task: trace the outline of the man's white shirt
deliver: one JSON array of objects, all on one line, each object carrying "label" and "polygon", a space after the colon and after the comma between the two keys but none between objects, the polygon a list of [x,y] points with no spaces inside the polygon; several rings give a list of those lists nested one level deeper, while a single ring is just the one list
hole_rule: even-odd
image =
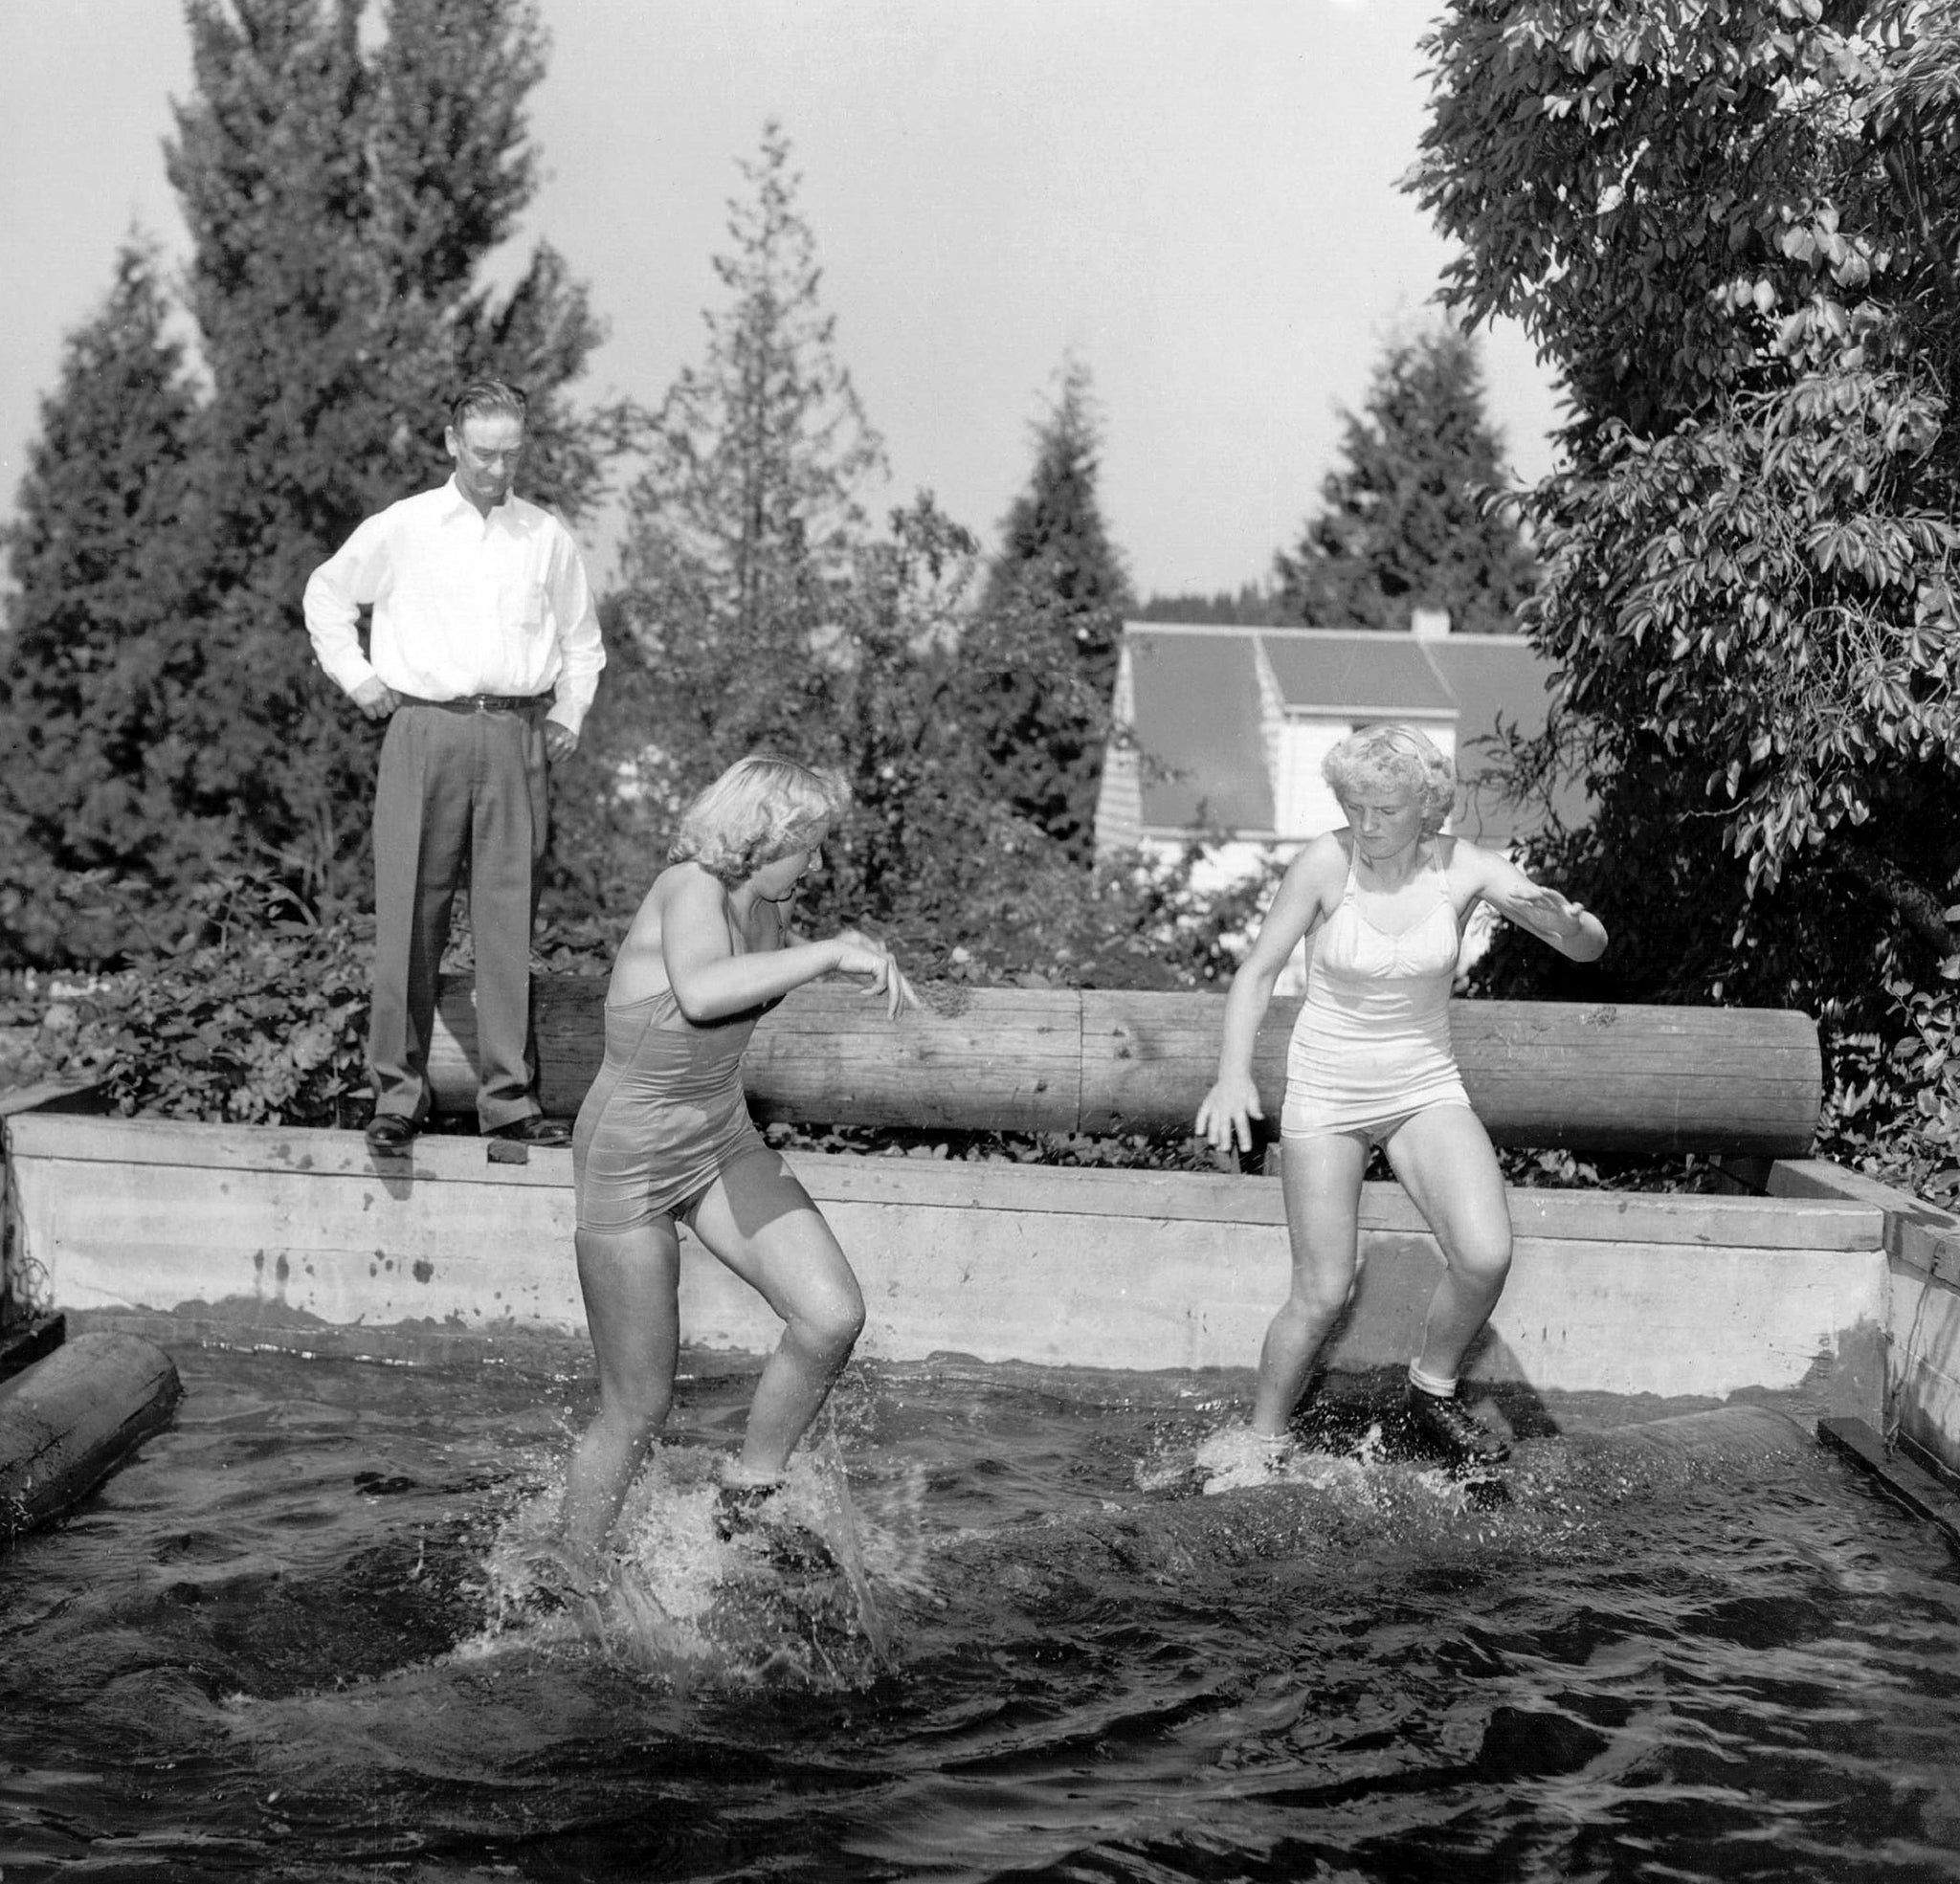
[{"label": "man's white shirt", "polygon": [[[552,512],[513,495],[483,517],[451,480],[435,489],[412,496],[368,518],[309,579],[302,598],[305,625],[323,669],[348,694],[375,675],[395,692],[434,700],[476,695],[530,696],[556,692],[549,717],[577,734],[593,698],[606,653],[578,543]],[[361,653],[357,629],[360,607],[372,605],[368,654]]]}]

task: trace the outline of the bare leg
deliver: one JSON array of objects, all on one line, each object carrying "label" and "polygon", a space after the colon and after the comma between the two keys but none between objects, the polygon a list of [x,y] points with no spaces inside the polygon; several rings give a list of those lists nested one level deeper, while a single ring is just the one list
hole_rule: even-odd
[{"label": "bare leg", "polygon": [[761,1294],[785,1323],[783,1334],[762,1373],[752,1401],[743,1452],[728,1479],[733,1483],[770,1484],[783,1477],[791,1452],[811,1425],[849,1357],[864,1320],[864,1303],[855,1276],[828,1224],[775,1152],[755,1152],[730,1165],[699,1205],[690,1227],[716,1257]]},{"label": "bare leg", "polygon": [[579,1275],[598,1367],[601,1407],[575,1449],[568,1474],[562,1526],[567,1543],[580,1563],[590,1564],[603,1548],[634,1476],[669,1411],[678,1359],[679,1237],[670,1220],[624,1231],[576,1232]]},{"label": "bare leg", "polygon": [[1440,1243],[1446,1267],[1430,1302],[1417,1365],[1425,1375],[1437,1380],[1456,1380],[1468,1348],[1488,1320],[1505,1284],[1511,1258],[1511,1227],[1500,1166],[1482,1124],[1467,1107],[1448,1104],[1417,1114],[1395,1134],[1387,1146],[1389,1162]]},{"label": "bare leg", "polygon": [[1349,1135],[1330,1135],[1284,1141],[1282,1185],[1292,1253],[1292,1276],[1289,1297],[1269,1326],[1262,1345],[1252,1427],[1258,1433],[1283,1434],[1327,1333],[1352,1295],[1358,1272],[1358,1205],[1369,1147]]}]

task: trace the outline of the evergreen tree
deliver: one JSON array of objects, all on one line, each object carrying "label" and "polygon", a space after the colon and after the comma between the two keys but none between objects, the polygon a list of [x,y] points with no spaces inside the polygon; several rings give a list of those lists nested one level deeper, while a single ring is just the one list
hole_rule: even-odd
[{"label": "evergreen tree", "polygon": [[1376,369],[1361,413],[1344,412],[1343,460],[1323,481],[1321,509],[1307,520],[1296,549],[1275,559],[1280,598],[1290,618],[1322,628],[1407,630],[1414,609],[1446,610],[1457,632],[1510,632],[1534,583],[1533,561],[1507,513],[1483,501],[1502,485],[1500,441],[1486,419],[1477,352],[1468,338],[1446,327],[1395,341]]},{"label": "evergreen tree", "polygon": [[98,314],[68,339],[56,389],[43,401],[13,522],[1,533],[17,588],[7,599],[8,638],[0,646],[0,847],[9,884],[0,891],[0,958],[86,959],[109,942],[99,924],[83,920],[63,885],[64,872],[194,874],[224,842],[224,830],[176,818],[159,777],[172,763],[155,696],[167,679],[171,635],[197,583],[202,529],[192,503],[189,459],[196,404],[149,250],[132,241],[118,255],[113,285]]},{"label": "evergreen tree", "polygon": [[543,72],[542,38],[530,0],[389,0],[378,41],[365,41],[357,0],[188,0],[195,88],[166,158],[193,238],[189,292],[212,385],[197,452],[211,551],[200,618],[180,648],[173,714],[184,743],[169,784],[184,816],[233,818],[239,847],[314,892],[361,889],[373,737],[316,669],[298,616],[304,577],[368,514],[447,475],[440,446],[442,400],[469,371],[493,369],[527,388],[536,414],[526,487],[574,512],[595,493],[597,459],[563,397],[599,334],[557,256],[541,250],[513,295],[498,302],[475,279],[487,255],[508,236],[535,184],[523,103]]},{"label": "evergreen tree", "polygon": [[709,338],[704,362],[680,372],[643,432],[648,464],[630,491],[622,561],[624,614],[659,669],[671,699],[659,733],[670,762],[685,777],[707,773],[749,746],[775,742],[808,749],[807,728],[822,721],[842,651],[835,647],[839,610],[865,537],[864,495],[886,472],[882,446],[835,349],[835,318],[822,309],[816,238],[799,210],[789,139],[773,120],[765,126],[758,158],[740,166],[751,193],[729,204],[731,250],[713,264],[730,300],[704,315]]},{"label": "evergreen tree", "polygon": [[1028,488],[1015,499],[1002,525],[1002,545],[990,569],[978,618],[967,646],[967,692],[1000,788],[1017,811],[1084,860],[1093,853],[1094,814],[1125,613],[1132,600],[1126,573],[1102,517],[1098,492],[1101,436],[1087,367],[1073,357],[1062,366],[1059,395],[1036,432],[1036,460]]},{"label": "evergreen tree", "polygon": [[1278,597],[1254,581],[1242,584],[1236,592],[1152,594],[1130,617],[1139,621],[1192,625],[1292,626],[1297,618],[1285,610]]}]

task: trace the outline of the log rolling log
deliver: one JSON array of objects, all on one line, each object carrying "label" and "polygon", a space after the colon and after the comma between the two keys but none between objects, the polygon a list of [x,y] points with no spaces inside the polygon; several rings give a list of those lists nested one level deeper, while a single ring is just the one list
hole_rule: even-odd
[{"label": "log rolling log", "polygon": [[[857,986],[839,980],[798,988],[758,1026],[745,1066],[751,1106],[758,1119],[845,1125],[1107,1134],[1186,1129],[1214,1074],[1224,994],[927,986],[926,1008],[893,1024]],[[1815,1021],[1796,1010],[1459,1000],[1451,1008],[1457,1053],[1471,1101],[1498,1144],[1592,1151],[1803,1156],[1810,1148],[1821,1103],[1821,1057]],[[533,982],[533,1016],[546,1110],[574,1114],[603,1057],[604,976],[562,976]],[[469,1111],[475,1095],[473,1017],[467,982],[445,983],[430,1061],[437,1109]],[[1259,1035],[1254,1069],[1271,1131],[1278,1131],[1287,1041],[1299,1001],[1275,1000]]]},{"label": "log rolling log", "polygon": [[162,1349],[136,1335],[98,1332],[77,1337],[0,1385],[0,1546],[67,1512],[104,1480],[143,1441],[168,1425],[182,1391],[176,1365]]}]

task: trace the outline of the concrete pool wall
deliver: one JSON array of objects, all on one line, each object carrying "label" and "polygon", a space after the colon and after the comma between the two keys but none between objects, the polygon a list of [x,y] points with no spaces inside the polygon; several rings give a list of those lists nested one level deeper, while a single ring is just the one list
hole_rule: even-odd
[{"label": "concrete pool wall", "polygon": [[[546,1150],[506,1163],[479,1139],[424,1137],[399,1173],[376,1168],[357,1133],[22,1113],[6,1120],[13,1246],[52,1302],[78,1312],[141,1310],[211,1319],[272,1344],[408,1328],[458,1337],[580,1333],[584,1321],[572,1261],[571,1154]],[[849,1250],[870,1305],[862,1353],[899,1361],[952,1350],[981,1359],[1134,1369],[1249,1367],[1287,1278],[1287,1245],[1278,1179],[794,1153],[791,1159]],[[1474,1373],[1548,1390],[1713,1398],[1803,1389],[1830,1410],[1882,1423],[1901,1391],[1887,1357],[1942,1366],[1960,1318],[1912,1244],[1890,1250],[1885,1204],[1870,1194],[1799,1194],[1764,1197],[1526,1189],[1511,1193],[1519,1244],[1514,1274]],[[1438,1260],[1433,1241],[1397,1186],[1370,1184],[1363,1207],[1364,1289],[1333,1359],[1362,1368],[1405,1360]],[[691,1344],[754,1352],[772,1344],[776,1326],[764,1305],[688,1240],[683,1266],[683,1322]],[[1916,1425],[1931,1433],[1956,1406],[1950,1377],[1913,1393]]]}]

